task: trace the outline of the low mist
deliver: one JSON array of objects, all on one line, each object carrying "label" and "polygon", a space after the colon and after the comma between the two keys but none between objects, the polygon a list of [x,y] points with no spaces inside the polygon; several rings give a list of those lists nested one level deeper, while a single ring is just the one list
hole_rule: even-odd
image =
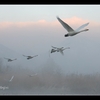
[{"label": "low mist", "polygon": [[[2,60],[0,60],[0,95],[27,95],[25,94],[30,95],[63,95],[70,95],[74,94],[78,95],[85,94],[89,95],[90,94],[100,94],[100,75],[99,73],[87,74],[69,73],[64,74],[62,70],[61,71],[61,66],[60,66],[56,63],[55,62],[52,58],[48,58],[45,63],[40,66],[41,68],[37,70],[33,70],[29,68],[23,68],[21,67],[17,69],[13,68],[15,66],[6,66],[4,70],[2,63]],[[13,75],[15,77],[11,80],[13,81],[8,81],[10,80]]]}]

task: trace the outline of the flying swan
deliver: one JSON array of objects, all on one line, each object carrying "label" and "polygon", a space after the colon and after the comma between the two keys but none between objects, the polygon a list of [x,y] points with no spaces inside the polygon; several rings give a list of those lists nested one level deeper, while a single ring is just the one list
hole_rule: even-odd
[{"label": "flying swan", "polygon": [[9,81],[10,82],[13,80],[14,76],[13,75]]},{"label": "flying swan", "polygon": [[27,60],[31,59],[39,55],[32,56],[28,56],[24,55],[22,56],[27,57]]},{"label": "flying swan", "polygon": [[13,59],[7,58],[3,58],[6,59],[7,59],[9,63],[10,62],[16,60],[17,60],[17,58]]},{"label": "flying swan", "polygon": [[62,24],[62,25],[68,32],[69,33],[65,34],[65,37],[72,36],[73,36],[81,32],[88,31],[90,29],[79,30],[81,29],[88,25],[89,23],[84,24],[77,29],[75,30],[71,28],[68,24],[63,21],[57,16],[58,21]]},{"label": "flying swan", "polygon": [[60,48],[52,46],[53,49],[51,49],[51,53],[55,52],[59,52],[63,55],[64,55],[63,51],[66,49],[70,49],[70,47],[65,48],[63,47]]}]

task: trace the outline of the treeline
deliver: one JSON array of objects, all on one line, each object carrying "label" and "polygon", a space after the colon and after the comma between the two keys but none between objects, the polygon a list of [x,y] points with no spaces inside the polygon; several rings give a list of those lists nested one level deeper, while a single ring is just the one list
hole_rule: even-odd
[{"label": "treeline", "polygon": [[[12,72],[4,73],[0,74],[0,85],[2,86],[6,85],[7,86],[8,84],[9,88],[10,91],[10,89],[15,91],[17,91],[15,90],[19,91],[23,90],[28,92],[28,91],[32,90],[31,91],[37,91],[33,89],[38,89],[39,92],[41,90],[39,89],[45,88],[44,92],[45,91],[46,91],[50,89],[59,89],[59,91],[63,91],[62,90],[66,93],[65,94],[69,93],[78,94],[100,94],[100,74],[98,73],[90,74],[86,75],[82,74],[78,74],[72,73],[74,74],[68,74],[64,75],[61,71],[56,69],[52,67],[51,66],[51,70],[50,68],[45,68],[40,71],[39,71],[36,75],[34,71],[33,75],[34,73],[34,76],[30,77],[29,74],[32,74],[32,71],[24,69],[19,70],[21,71],[15,72],[14,71]],[[8,82],[8,81],[11,77],[13,75],[15,76],[13,80],[11,81],[13,82]],[[3,79],[7,78],[6,79],[6,80]],[[33,93],[35,92],[31,92]]]}]

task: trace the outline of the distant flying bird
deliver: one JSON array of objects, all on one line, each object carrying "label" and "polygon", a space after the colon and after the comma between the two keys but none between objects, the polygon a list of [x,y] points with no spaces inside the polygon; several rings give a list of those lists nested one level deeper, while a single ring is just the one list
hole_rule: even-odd
[{"label": "distant flying bird", "polygon": [[33,77],[33,76],[37,75],[37,73],[35,74],[29,74],[28,73],[29,77]]},{"label": "distant flying bird", "polygon": [[13,80],[14,76],[14,74],[9,80],[7,79],[3,79],[6,81],[11,82]]},{"label": "distant flying bird", "polygon": [[28,56],[24,55],[22,56],[27,57],[27,60],[31,59],[39,55],[32,56]]},{"label": "distant flying bird", "polygon": [[13,80],[14,76],[13,75],[9,81],[10,82]]},{"label": "distant flying bird", "polygon": [[7,59],[9,63],[10,62],[16,60],[17,60],[17,58],[13,59],[7,58],[3,58],[6,59]]},{"label": "distant flying bird", "polygon": [[[56,51],[59,52],[63,55],[64,55],[63,51],[66,49],[70,49],[70,47],[65,48],[63,47],[60,48],[52,46],[53,49],[52,50],[56,52]],[[51,51],[51,53],[52,53],[52,52]]]},{"label": "distant flying bird", "polygon": [[65,37],[72,36],[73,36],[81,32],[88,31],[90,29],[79,30],[81,29],[88,25],[89,23],[84,24],[78,28],[79,29],[74,30],[66,23],[63,21],[57,16],[58,21],[62,24],[62,25],[68,32],[66,35],[65,33]]}]

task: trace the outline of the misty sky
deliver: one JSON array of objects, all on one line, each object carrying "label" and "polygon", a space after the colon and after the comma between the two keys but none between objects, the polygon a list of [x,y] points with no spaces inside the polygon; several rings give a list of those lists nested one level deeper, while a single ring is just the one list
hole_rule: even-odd
[{"label": "misty sky", "polygon": [[[62,63],[66,62],[68,59],[70,63],[78,54],[78,52],[80,53],[79,55],[81,55],[79,59],[85,60],[84,56],[85,57],[89,60],[89,59],[93,59],[89,62],[95,62],[94,65],[89,63],[91,67],[90,66],[88,70],[90,70],[92,67],[94,71],[93,65],[94,67],[96,62],[97,70],[100,71],[99,57],[100,45],[100,12],[99,14],[100,9],[100,5],[0,5],[0,44],[4,45],[13,50],[22,54],[32,55],[39,54],[44,53],[42,54],[48,53],[51,48],[52,44],[54,46],[60,47],[64,46],[65,47],[70,47],[71,45],[71,50],[64,51],[65,53],[64,58],[62,55],[58,54],[53,54],[54,58],[56,56],[60,56],[60,57],[57,61],[59,62],[62,58]],[[58,21],[56,17],[57,16],[58,16],[64,21],[70,25],[73,29],[76,29],[83,24],[89,22],[89,25],[86,27],[90,30],[88,32],[84,32],[72,37],[67,37],[69,38],[64,37],[64,36],[67,32]],[[81,66],[81,63],[78,64],[74,62],[78,67],[76,67],[77,69],[84,70],[78,66]],[[82,52],[78,51],[80,47],[81,51]],[[74,64],[70,65],[74,67]],[[85,63],[86,66],[88,64],[86,63]],[[86,54],[86,52],[88,53],[90,54]],[[91,58],[94,57],[94,59]],[[73,58],[72,60],[70,59]],[[85,61],[88,62],[87,60]],[[84,66],[84,62],[83,65]]]},{"label": "misty sky", "polygon": [[[0,43],[5,45],[11,48],[20,52],[20,50],[26,49],[34,46],[34,42],[37,44],[42,42],[45,43],[41,40],[45,37],[45,42],[46,40],[48,41],[52,39],[56,41],[58,42],[57,40],[62,37],[62,39],[65,33],[66,35],[66,30],[62,27],[56,18],[56,16],[58,16],[72,26],[73,29],[77,28],[81,25],[87,22],[89,22],[90,23],[88,27],[90,29],[89,33],[92,32],[91,35],[86,33],[81,34],[81,36],[83,35],[87,36],[86,35],[91,38],[98,38],[100,35],[98,34],[97,34],[99,30],[99,26],[100,20],[99,21],[100,15],[98,12],[99,12],[100,6],[98,5],[0,5],[0,27]],[[95,34],[93,33],[96,32]],[[54,39],[53,38],[54,36]]]}]

